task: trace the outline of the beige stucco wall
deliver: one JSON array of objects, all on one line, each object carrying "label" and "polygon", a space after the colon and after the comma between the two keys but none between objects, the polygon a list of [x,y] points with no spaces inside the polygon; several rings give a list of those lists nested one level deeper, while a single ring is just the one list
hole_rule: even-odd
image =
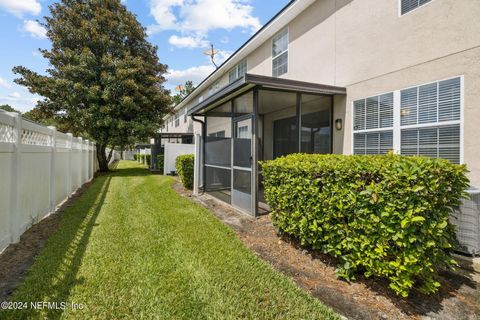
[{"label": "beige stucco wall", "polygon": [[[289,32],[289,71],[280,77],[291,79],[347,87],[347,97],[338,96],[334,97],[334,119],[343,119],[342,131],[333,130],[333,152],[350,154],[352,150],[351,109],[353,100],[456,76],[464,75],[465,90],[464,103],[464,159],[471,171],[470,176],[473,185],[480,186],[480,143],[475,141],[480,131],[480,0],[435,0],[403,16],[399,16],[399,0],[318,0],[288,24]],[[272,76],[271,38],[247,57],[247,73]],[[220,82],[222,86],[228,84],[228,73],[223,73]],[[199,92],[190,105],[198,104],[198,96],[207,96],[208,92]]]},{"label": "beige stucco wall", "polygon": [[[335,151],[351,155],[352,149],[352,112],[351,105],[355,100],[404,88],[436,81],[457,76],[464,76],[464,161],[470,170],[469,177],[474,186],[480,186],[480,144],[477,139],[480,134],[480,47],[432,61],[357,83],[347,87],[348,96],[346,98],[345,107],[343,146],[338,140]],[[337,112],[342,108],[337,108]]]}]

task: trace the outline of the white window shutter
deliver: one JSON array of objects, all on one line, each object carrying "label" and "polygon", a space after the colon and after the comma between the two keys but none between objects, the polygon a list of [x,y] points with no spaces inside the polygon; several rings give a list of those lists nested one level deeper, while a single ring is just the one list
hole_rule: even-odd
[{"label": "white window shutter", "polygon": [[379,122],[380,128],[384,128],[393,127],[393,93],[388,93],[390,94],[386,94],[379,97]]},{"label": "white window shutter", "polygon": [[406,89],[401,91],[401,125],[408,125],[417,124],[417,114],[418,92],[418,88],[414,88]]},{"label": "white window shutter", "polygon": [[460,78],[456,78],[452,79],[439,82],[439,95],[438,93],[439,101],[438,106],[439,118],[439,122],[445,121],[460,120],[461,96],[461,82]]},{"label": "white window shutter", "polygon": [[378,97],[374,97],[372,98],[367,98],[366,101],[366,125],[365,129],[374,129],[379,128],[379,108]]},{"label": "white window shutter", "polygon": [[419,96],[418,101],[418,124],[437,122],[437,98],[438,94],[437,87],[437,82],[432,84],[424,85],[419,87],[419,93],[418,91]]}]

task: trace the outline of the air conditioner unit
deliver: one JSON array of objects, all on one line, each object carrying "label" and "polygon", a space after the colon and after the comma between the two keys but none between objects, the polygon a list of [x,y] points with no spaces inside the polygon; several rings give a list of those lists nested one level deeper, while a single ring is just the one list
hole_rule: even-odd
[{"label": "air conditioner unit", "polygon": [[470,194],[470,199],[464,199],[462,205],[451,215],[450,220],[451,223],[456,226],[457,237],[459,244],[456,250],[462,253],[469,254],[475,256],[480,255],[480,190],[473,187],[466,191]]}]

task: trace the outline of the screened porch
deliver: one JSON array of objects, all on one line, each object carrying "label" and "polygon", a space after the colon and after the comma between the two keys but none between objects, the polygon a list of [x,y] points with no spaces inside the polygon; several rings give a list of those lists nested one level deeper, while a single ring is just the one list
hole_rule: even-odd
[{"label": "screened porch", "polygon": [[262,180],[262,173],[259,168],[258,161],[269,160],[296,152],[328,154],[332,152],[333,94],[345,94],[346,90],[342,88],[275,78],[250,75],[244,76],[191,109],[190,114],[197,120],[202,119],[203,161],[201,165],[203,180],[203,191],[223,201],[244,212],[255,216],[267,212],[269,208],[265,203]]}]

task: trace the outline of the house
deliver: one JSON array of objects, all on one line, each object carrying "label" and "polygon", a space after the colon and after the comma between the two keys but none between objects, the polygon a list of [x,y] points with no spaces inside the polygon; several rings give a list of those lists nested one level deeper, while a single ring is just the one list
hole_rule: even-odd
[{"label": "house", "polygon": [[472,186],[480,186],[480,143],[476,140],[480,131],[480,3],[474,0],[297,0],[289,3],[177,106],[178,114],[173,120],[183,122],[185,111],[198,124],[196,132],[202,134],[204,160],[201,164],[204,190],[214,196],[251,215],[256,215],[264,209],[262,178],[257,162],[296,152],[351,154],[383,154],[390,150],[407,155],[421,155],[445,158],[455,163],[467,163]]}]

